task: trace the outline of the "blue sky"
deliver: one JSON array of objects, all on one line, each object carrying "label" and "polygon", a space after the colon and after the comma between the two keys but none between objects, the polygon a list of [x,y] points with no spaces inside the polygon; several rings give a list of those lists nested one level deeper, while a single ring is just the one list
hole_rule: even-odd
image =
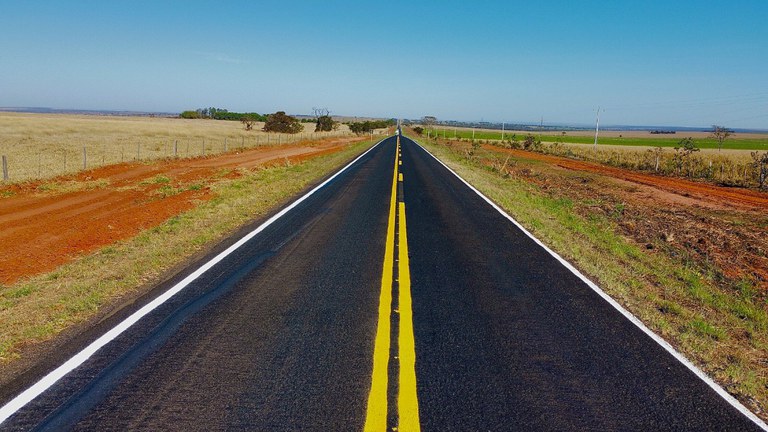
[{"label": "blue sky", "polygon": [[521,122],[592,123],[597,106],[602,106],[601,124],[708,126],[712,124],[768,129],[768,3],[764,0],[712,1],[487,1],[373,2],[305,1],[279,2],[43,1],[25,2],[0,0],[0,106],[34,106],[60,108],[175,111],[212,105],[238,111],[309,113],[314,106],[328,107],[334,114],[417,118],[428,114],[443,119]]}]

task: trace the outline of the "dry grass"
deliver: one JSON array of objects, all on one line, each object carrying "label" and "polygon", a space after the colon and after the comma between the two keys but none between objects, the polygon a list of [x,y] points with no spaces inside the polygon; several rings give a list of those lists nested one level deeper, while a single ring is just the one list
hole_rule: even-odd
[{"label": "dry grass", "polygon": [[174,146],[178,157],[195,157],[204,154],[220,153],[228,149],[286,143],[337,135],[350,135],[348,128],[344,124],[335,132],[313,133],[313,124],[304,122],[305,132],[297,134],[270,134],[260,131],[264,124],[256,124],[254,131],[245,131],[242,125],[236,121],[192,120],[173,118],[126,117],[49,114],[3,113],[0,116],[0,155],[6,155],[8,162],[10,183],[42,178],[48,178],[83,169],[83,148],[86,147],[87,168],[135,160],[149,160],[174,157]]},{"label": "dry grass", "polygon": [[[751,161],[750,153],[752,150],[727,149],[721,150],[704,148],[699,151],[698,155],[710,159],[715,159],[721,157],[726,157],[737,163],[746,163]],[[600,144],[597,151],[606,151],[625,152],[630,154],[647,152],[656,148],[652,146],[634,146],[608,145]],[[588,154],[595,151],[593,145],[587,144],[565,143],[558,144],[579,153]],[[662,150],[669,153],[674,153],[674,149],[666,148]]]},{"label": "dry grass", "polygon": [[[761,155],[767,152],[753,150],[701,148],[689,155],[674,148],[660,146],[656,147],[631,145],[609,145],[601,144],[595,147],[591,144],[543,141],[539,141],[525,149],[532,151],[586,161],[595,162],[621,168],[705,181],[721,185],[754,188],[760,187],[760,168],[755,162],[754,155]],[[496,139],[474,139],[475,144],[490,144],[504,148],[513,148],[518,149],[524,147],[519,138],[515,141],[503,141]],[[458,142],[471,142],[471,140],[458,138]],[[447,140],[454,141],[451,136]]]},{"label": "dry grass", "polygon": [[750,187],[758,187],[758,170],[749,150],[730,150],[702,149],[688,156],[669,148],[613,146],[598,146],[597,151],[590,145],[558,143],[544,143],[539,151],[550,154],[583,160],[596,162],[627,169],[651,172],[671,176],[677,176],[731,186]]}]

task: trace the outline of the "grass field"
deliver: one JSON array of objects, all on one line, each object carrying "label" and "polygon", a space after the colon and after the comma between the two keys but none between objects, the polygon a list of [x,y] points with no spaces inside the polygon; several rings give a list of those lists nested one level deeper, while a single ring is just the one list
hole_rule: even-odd
[{"label": "grass field", "polygon": [[[768,407],[768,366],[765,362],[765,354],[768,350],[768,312],[765,293],[748,279],[729,280],[722,275],[730,269],[716,267],[710,261],[694,261],[690,252],[669,247],[669,242],[658,236],[648,244],[636,243],[619,227],[636,226],[647,216],[639,216],[639,220],[625,220],[630,210],[621,189],[614,184],[612,190],[598,177],[548,166],[542,162],[517,158],[513,161],[480,147],[468,152],[468,145],[454,144],[450,146],[421,139],[422,144],[510,214],[545,243],[598,283],[605,291],[712,376],[729,391],[757,413],[764,413]],[[705,212],[694,207],[691,211],[703,220],[713,219],[715,226],[732,226],[750,230],[764,229],[754,214]],[[674,210],[661,205],[657,208],[641,208],[636,211],[667,213]],[[584,190],[596,183],[597,194],[585,195]],[[600,210],[601,205],[614,209],[607,213]],[[514,166],[512,175],[508,170],[494,168]]]},{"label": "grass field", "polygon": [[[623,137],[611,136],[599,137],[598,145],[627,146],[660,147],[672,148],[678,146],[679,141],[688,136],[685,132],[680,132],[673,137],[662,135],[657,138],[633,137]],[[723,150],[759,150],[768,151],[768,134],[763,138],[753,138],[751,134],[749,138],[739,138],[737,134],[724,142]],[[592,136],[562,134],[561,135],[531,133],[543,142],[558,142],[574,144],[594,144],[594,137]],[[474,133],[470,130],[462,129],[457,130],[436,128],[435,132],[441,137],[452,138],[472,139]],[[502,140],[502,131],[481,130],[476,130],[473,137],[477,140]],[[694,138],[697,146],[702,149],[718,149],[718,144],[716,140],[708,138]],[[504,140],[512,139],[513,133],[521,142],[528,132],[510,131],[504,133]]]},{"label": "grass field", "polygon": [[231,149],[242,147],[249,148],[261,145],[281,144],[322,137],[351,134],[346,126],[342,124],[338,131],[314,133],[314,124],[304,122],[305,132],[297,134],[285,134],[267,133],[261,131],[262,124],[257,123],[252,131],[245,131],[240,122],[211,120],[138,117],[119,117],[84,115],[42,114],[4,113],[0,114],[0,155],[7,157],[10,183],[42,178],[47,178],[83,170],[84,164],[89,168],[128,161],[158,159],[172,157],[193,157],[218,153]]}]

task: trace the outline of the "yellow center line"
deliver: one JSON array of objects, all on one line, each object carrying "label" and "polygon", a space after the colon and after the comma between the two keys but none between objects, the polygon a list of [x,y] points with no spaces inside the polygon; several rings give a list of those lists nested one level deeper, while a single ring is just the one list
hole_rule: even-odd
[{"label": "yellow center line", "polygon": [[390,335],[391,331],[390,320],[392,305],[392,295],[395,228],[397,201],[397,165],[398,157],[396,152],[387,231],[378,313],[378,322],[375,343],[373,360],[372,383],[368,399],[366,419],[364,431],[387,431],[387,399],[388,377],[388,363],[390,352]]},{"label": "yellow center line", "polygon": [[398,254],[398,302],[399,322],[398,345],[399,373],[397,402],[398,408],[398,430],[408,432],[420,430],[415,363],[415,341],[413,329],[413,320],[409,264],[405,215],[405,203],[397,201],[397,193],[398,181],[403,181],[403,176],[398,169],[401,164],[399,138],[398,136],[390,201],[390,206],[378,312],[378,322],[374,349],[372,379],[367,408],[364,430],[382,432],[387,431],[388,398],[388,375],[390,350],[393,278],[394,266],[395,228],[397,224]]},{"label": "yellow center line", "polygon": [[415,369],[415,340],[414,336],[410,278],[405,211],[405,203],[399,202],[399,236],[398,249],[399,307],[400,313],[398,345],[399,349],[399,392],[398,396],[399,430],[405,432],[420,431],[416,376]]}]

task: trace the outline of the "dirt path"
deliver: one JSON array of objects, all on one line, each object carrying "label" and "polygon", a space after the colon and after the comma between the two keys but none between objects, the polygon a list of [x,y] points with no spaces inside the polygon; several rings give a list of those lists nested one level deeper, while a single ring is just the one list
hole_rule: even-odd
[{"label": "dirt path", "polygon": [[236,169],[249,169],[271,163],[287,161],[297,162],[307,158],[338,151],[353,140],[345,138],[313,143],[259,148],[207,158],[161,161],[148,164],[133,163],[108,166],[48,181],[0,187],[0,243],[13,246],[5,249],[0,256],[0,284],[13,284],[21,278],[50,271],[74,258],[115,242],[135,235],[189,209],[213,196],[208,186],[222,170],[227,170],[229,176],[237,176]]},{"label": "dirt path", "polygon": [[512,149],[503,149],[485,144],[484,148],[490,151],[507,153],[515,157],[537,160],[553,164],[567,169],[597,173],[632,182],[650,186],[685,197],[694,197],[717,207],[724,205],[749,210],[768,210],[768,194],[746,189],[722,187],[705,183],[700,183],[678,178],[660,176],[621,169],[595,163],[580,161],[554,156]]}]

